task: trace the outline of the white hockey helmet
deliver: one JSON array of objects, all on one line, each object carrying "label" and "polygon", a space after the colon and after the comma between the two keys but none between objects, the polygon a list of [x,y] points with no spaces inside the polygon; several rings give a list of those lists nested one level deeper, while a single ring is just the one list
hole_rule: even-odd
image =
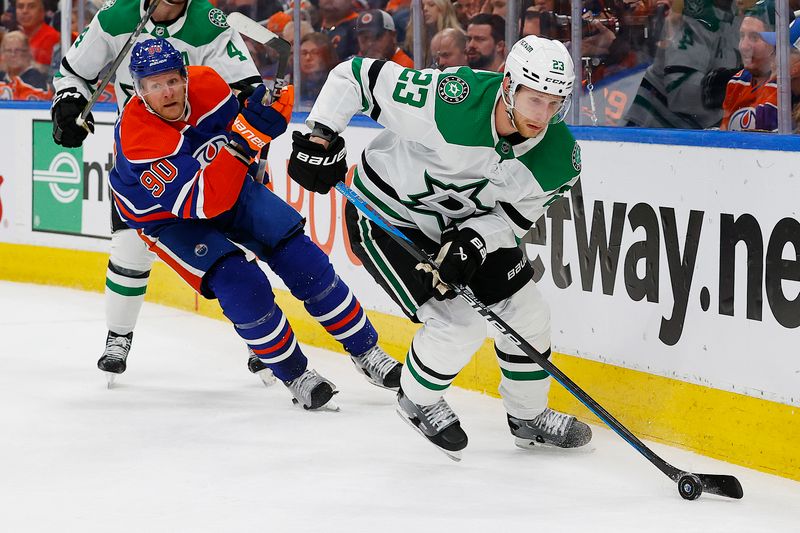
[{"label": "white hockey helmet", "polygon": [[507,88],[503,92],[503,98],[511,117],[514,106],[516,93],[521,85],[544,93],[565,97],[562,106],[549,122],[553,124],[563,120],[570,107],[575,76],[573,61],[566,47],[558,41],[530,35],[521,39],[514,44],[506,59],[504,70],[504,78],[508,78]]}]

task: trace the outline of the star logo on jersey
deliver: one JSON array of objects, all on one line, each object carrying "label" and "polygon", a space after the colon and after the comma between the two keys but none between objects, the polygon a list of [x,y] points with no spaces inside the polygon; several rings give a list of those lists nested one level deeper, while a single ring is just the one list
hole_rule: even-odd
[{"label": "star logo on jersey", "polygon": [[448,75],[441,79],[438,86],[437,91],[440,98],[446,102],[452,104],[456,104],[464,101],[469,96],[469,85],[462,79],[453,75]]},{"label": "star logo on jersey", "polygon": [[435,217],[439,226],[440,230],[444,230],[451,220],[465,219],[479,212],[484,213],[492,210],[480,202],[478,196],[489,180],[484,178],[464,185],[458,185],[450,183],[444,183],[432,177],[425,170],[424,177],[427,190],[421,193],[407,195],[410,199],[402,202],[406,207],[416,212],[430,215]]},{"label": "star logo on jersey", "polygon": [[580,172],[582,167],[581,160],[581,152],[579,144],[576,142],[573,149],[572,156],[572,162],[574,169],[578,172]]},{"label": "star logo on jersey", "polygon": [[227,28],[228,26],[227,20],[225,14],[221,10],[217,8],[212,8],[209,12],[208,16],[211,23],[216,26],[222,28]]},{"label": "star logo on jersey", "polygon": [[115,5],[116,1],[117,0],[106,0],[102,5],[100,11],[109,9]]}]

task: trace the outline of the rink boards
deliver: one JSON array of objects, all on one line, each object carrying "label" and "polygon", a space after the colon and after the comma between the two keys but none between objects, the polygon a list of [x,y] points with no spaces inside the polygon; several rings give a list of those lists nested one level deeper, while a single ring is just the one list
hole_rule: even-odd
[{"label": "rink boards", "polygon": [[[581,184],[551,208],[526,239],[526,250],[535,267],[537,282],[552,306],[555,363],[636,434],[793,479],[800,479],[800,463],[793,446],[800,438],[800,359],[795,353],[800,322],[800,225],[796,202],[800,188],[796,159],[797,140],[766,136],[668,132],[670,145],[662,144],[665,135],[580,128],[583,170]],[[97,131],[81,149],[66,150],[52,144],[47,111],[31,109],[0,109],[0,121],[17,139],[0,160],[0,278],[102,291],[107,258],[109,198],[105,182],[110,166],[113,113],[96,113]],[[272,188],[307,217],[307,232],[333,259],[340,274],[351,284],[370,313],[389,352],[401,360],[416,327],[407,321],[361,267],[346,243],[341,196],[309,195],[286,177],[290,135],[275,140],[270,155]],[[161,263],[152,274],[147,299],[221,318],[218,304],[200,299]],[[496,395],[500,374],[488,341],[456,381],[456,385]],[[278,297],[301,341],[334,349],[338,347],[284,290]],[[360,119],[345,133],[351,166],[369,140],[380,131]],[[551,405],[591,420],[592,416],[556,384],[551,391]]]}]

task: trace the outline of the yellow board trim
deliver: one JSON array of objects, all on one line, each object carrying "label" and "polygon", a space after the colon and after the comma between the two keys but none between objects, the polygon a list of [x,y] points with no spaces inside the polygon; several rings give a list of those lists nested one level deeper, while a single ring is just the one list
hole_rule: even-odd
[{"label": "yellow board trim", "polygon": [[[693,384],[562,354],[553,354],[554,363],[639,437],[661,442],[758,470],[800,481],[800,455],[796,451],[800,436],[800,408]],[[98,292],[104,291],[104,274],[108,259],[108,254],[24,245],[0,243],[0,279],[19,282],[56,285]],[[151,274],[146,300],[190,311],[216,319],[225,319],[217,302],[201,298],[163,263],[157,262]],[[498,397],[500,374],[491,344],[488,340],[454,382],[458,386]],[[305,310],[287,291],[276,291],[276,300],[292,322],[293,329],[301,342],[341,352],[341,347]],[[404,360],[407,348],[418,326],[403,318],[369,311],[370,318],[381,335],[381,344],[395,359]],[[551,407],[599,424],[598,420],[566,390],[554,382],[549,397]]]}]

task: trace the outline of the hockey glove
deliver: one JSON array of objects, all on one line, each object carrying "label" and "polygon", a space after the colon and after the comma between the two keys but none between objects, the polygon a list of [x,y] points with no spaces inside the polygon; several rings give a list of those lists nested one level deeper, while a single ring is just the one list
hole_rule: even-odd
[{"label": "hockey glove", "polygon": [[709,109],[717,109],[721,108],[725,98],[727,85],[728,81],[740,70],[736,68],[732,69],[718,68],[707,73],[701,81],[701,97],[703,106]]},{"label": "hockey glove", "polygon": [[[89,133],[85,128],[77,124],[76,119],[80,116],[89,101],[74,88],[60,90],[54,98],[51,110],[51,116],[53,124],[53,138],[56,143],[62,146],[71,148],[80,147]],[[86,126],[94,133],[94,118],[90,112],[86,118]]]},{"label": "hockey glove", "polygon": [[435,260],[439,266],[438,270],[425,263],[417,264],[416,269],[425,272],[431,283],[434,290],[434,296],[437,300],[452,299],[456,294],[452,289],[452,285],[468,285],[481,265],[485,261],[487,253],[484,239],[472,229],[466,228],[461,230],[455,229],[447,230],[442,235],[442,244]]},{"label": "hockey glove", "polygon": [[334,136],[328,147],[324,148],[322,144],[309,140],[310,134],[305,134],[295,131],[292,137],[293,141],[291,154],[288,166],[288,173],[290,177],[304,188],[311,191],[323,194],[327,193],[340,181],[344,181],[348,168],[346,160],[346,149],[344,139],[338,135]]},{"label": "hockey glove", "polygon": [[777,130],[778,126],[778,108],[771,104],[760,104],[756,106],[755,113],[755,130],[772,132]]},{"label": "hockey glove", "polygon": [[269,143],[273,139],[286,131],[291,115],[294,99],[294,90],[292,85],[286,86],[281,92],[279,98],[270,106],[261,103],[267,91],[265,85],[259,85],[246,100],[245,104],[240,113],[235,119],[232,126],[232,138],[240,144],[245,143],[256,153]]}]

